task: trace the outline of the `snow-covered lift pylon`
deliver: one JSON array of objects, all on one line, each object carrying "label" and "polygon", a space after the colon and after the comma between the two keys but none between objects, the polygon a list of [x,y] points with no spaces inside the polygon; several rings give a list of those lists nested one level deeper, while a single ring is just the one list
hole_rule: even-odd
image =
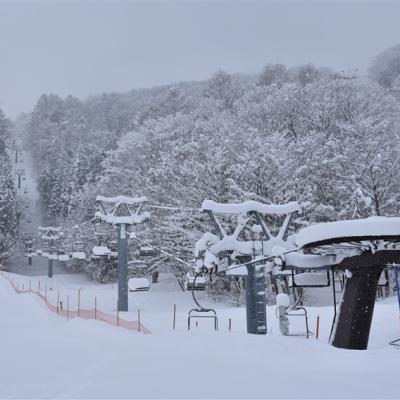
[{"label": "snow-covered lift pylon", "polygon": [[53,263],[54,257],[53,253],[58,250],[54,246],[54,242],[59,239],[62,233],[60,227],[38,227],[38,236],[42,241],[46,241],[48,245],[49,250],[48,263],[48,277],[52,279],[53,273]]},{"label": "snow-covered lift pylon", "polygon": [[[291,250],[296,247],[287,241],[288,231],[294,217],[301,209],[297,202],[291,202],[283,205],[265,204],[254,201],[250,201],[234,204],[222,204],[209,200],[205,200],[202,205],[202,210],[208,214],[214,227],[214,233],[206,232],[196,244],[195,254],[197,259],[196,266],[198,270],[202,268],[224,270],[229,271],[230,268],[234,268],[233,262],[245,263],[247,271],[243,272],[245,279],[247,326],[247,332],[254,334],[267,334],[266,311],[265,282],[265,263],[261,259],[273,255],[271,250],[275,247]],[[237,224],[232,234],[228,234],[218,219],[217,214],[237,215]],[[273,235],[268,227],[265,219],[266,215],[286,215],[284,220],[277,234]],[[242,240],[238,237],[252,219],[256,221],[256,225],[253,225],[253,232],[258,234],[259,240]]]},{"label": "snow-covered lift pylon", "polygon": [[328,269],[345,271],[347,278],[337,319],[335,309],[334,325],[332,329],[332,345],[339,348],[363,350],[367,349],[376,295],[376,290],[382,270],[390,264],[400,264],[400,217],[371,217],[366,219],[346,220],[317,224],[304,228],[297,232],[294,241],[299,251],[288,254],[282,254],[280,264],[284,269],[309,270],[324,270]]},{"label": "snow-covered lift pylon", "polygon": [[123,196],[111,197],[97,196],[96,201],[101,210],[96,212],[95,216],[107,223],[118,226],[118,311],[128,311],[128,293],[127,270],[127,225],[141,224],[150,218],[150,213],[146,212],[141,212],[142,207],[147,200],[144,196],[136,198]]}]

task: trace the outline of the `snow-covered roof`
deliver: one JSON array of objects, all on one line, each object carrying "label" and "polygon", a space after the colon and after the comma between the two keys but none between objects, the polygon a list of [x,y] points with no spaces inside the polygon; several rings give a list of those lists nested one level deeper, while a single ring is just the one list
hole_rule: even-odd
[{"label": "snow-covered roof", "polygon": [[301,207],[297,202],[290,202],[286,204],[281,205],[271,204],[266,204],[255,201],[247,201],[240,203],[218,203],[212,200],[204,200],[202,204],[202,211],[212,211],[216,213],[237,214],[248,213],[246,212],[256,211],[263,214],[288,214],[293,212],[300,211]]},{"label": "snow-covered roof", "polygon": [[400,217],[369,217],[371,218],[352,220],[346,220],[313,225],[302,229],[296,234],[296,245],[299,247],[303,247],[308,245],[314,243],[344,238],[375,238],[400,236]]}]

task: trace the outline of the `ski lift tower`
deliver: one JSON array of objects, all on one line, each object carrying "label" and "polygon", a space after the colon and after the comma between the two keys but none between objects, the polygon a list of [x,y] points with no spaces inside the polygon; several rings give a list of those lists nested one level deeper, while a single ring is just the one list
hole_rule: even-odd
[{"label": "ski lift tower", "polygon": [[[236,274],[245,276],[246,309],[247,321],[247,332],[253,334],[267,334],[266,317],[265,278],[265,258],[273,255],[273,248],[277,246],[286,250],[291,250],[295,247],[286,240],[289,228],[297,214],[302,209],[297,202],[291,202],[282,205],[266,204],[254,201],[247,201],[242,203],[226,204],[217,203],[211,200],[204,200],[201,209],[209,215],[213,228],[213,232],[206,232],[196,244],[196,269],[216,270],[220,272],[224,271],[228,272],[235,267],[235,262],[239,265],[245,264],[246,267],[242,273],[237,270]],[[266,217],[270,215],[286,216],[276,235],[268,229]],[[236,215],[237,223],[233,232],[229,234],[219,218],[225,215]],[[258,235],[258,240],[248,240],[240,237],[245,228],[249,228],[252,223],[252,231]],[[255,226],[252,221],[256,222]]]},{"label": "ski lift tower", "polygon": [[[48,243],[49,250],[48,263],[48,277],[52,279],[53,273],[53,260],[57,258],[57,250],[54,246],[54,241],[59,239],[61,235],[61,227],[38,227],[38,235],[39,239]],[[52,254],[56,251],[56,255]]]},{"label": "ski lift tower", "polygon": [[146,212],[141,212],[142,207],[147,200],[144,196],[138,198],[134,198],[123,196],[111,197],[97,196],[96,201],[101,210],[96,212],[95,216],[107,223],[117,226],[118,230],[118,311],[128,311],[128,293],[127,270],[127,226],[143,223],[150,218],[150,213]]}]

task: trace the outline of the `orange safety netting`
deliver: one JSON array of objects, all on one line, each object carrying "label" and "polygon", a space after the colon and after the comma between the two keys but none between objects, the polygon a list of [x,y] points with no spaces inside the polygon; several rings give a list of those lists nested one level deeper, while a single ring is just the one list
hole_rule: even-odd
[{"label": "orange safety netting", "polygon": [[42,299],[49,310],[59,315],[68,319],[77,317],[87,319],[99,320],[112,325],[122,327],[126,329],[141,332],[146,334],[152,332],[144,326],[140,321],[128,321],[120,318],[118,313],[115,315],[104,312],[96,308],[92,309],[84,309],[78,308],[78,310],[70,310],[68,304],[66,309],[50,303],[47,298],[47,292],[45,289],[44,293],[39,289],[36,291],[30,287],[26,288],[23,285],[22,290],[12,279],[3,273],[2,275],[12,286],[16,293],[32,293],[37,295],[41,299]]}]

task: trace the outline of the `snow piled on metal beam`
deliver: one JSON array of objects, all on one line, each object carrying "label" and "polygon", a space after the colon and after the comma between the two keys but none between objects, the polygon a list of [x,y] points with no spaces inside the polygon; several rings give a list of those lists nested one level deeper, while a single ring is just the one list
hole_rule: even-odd
[{"label": "snow piled on metal beam", "polygon": [[147,201],[147,197],[145,196],[140,197],[136,198],[124,196],[109,197],[101,196],[100,195],[96,197],[96,201],[100,201],[106,203],[114,203],[119,204],[123,203],[131,205],[142,203]]},{"label": "snow piled on metal beam", "polygon": [[332,239],[359,237],[375,237],[378,239],[387,236],[400,236],[400,217],[370,217],[365,219],[347,220],[325,223],[316,224],[302,229],[296,234],[296,245],[299,247],[303,247],[310,244]]},{"label": "snow piled on metal beam", "polygon": [[247,201],[240,203],[228,203],[224,204],[218,203],[212,200],[204,200],[202,204],[202,211],[211,211],[216,213],[233,214],[241,214],[250,212],[254,211],[258,212],[262,214],[287,214],[301,211],[301,206],[296,202],[290,202],[286,204],[282,205],[270,204],[266,204],[255,201]]}]

